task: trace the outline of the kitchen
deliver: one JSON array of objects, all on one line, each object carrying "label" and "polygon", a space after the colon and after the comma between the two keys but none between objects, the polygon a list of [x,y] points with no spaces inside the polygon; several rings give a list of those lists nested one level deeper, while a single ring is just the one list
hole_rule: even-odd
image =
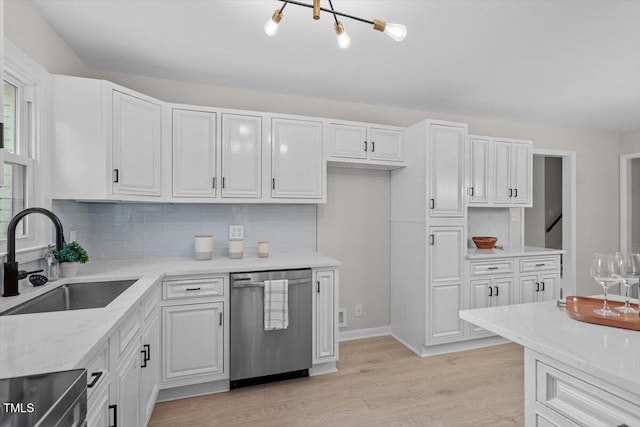
[{"label": "kitchen", "polygon": [[[402,104],[364,95],[372,91],[360,89],[357,75],[347,74],[357,66],[331,71],[328,87],[311,84],[292,71],[279,82],[255,77],[263,72],[245,64],[230,65],[226,72],[218,64],[215,75],[219,84],[198,78],[192,58],[168,59],[147,65],[146,72],[133,60],[144,55],[153,36],[138,37],[140,16],[148,16],[148,1],[110,10],[106,3],[4,1],[6,55],[23,53],[47,73],[106,80],[100,88],[87,83],[82,89],[63,90],[71,116],[80,111],[85,120],[76,120],[72,130],[99,133],[95,105],[89,105],[92,94],[98,97],[108,83],[121,92],[173,104],[178,111],[198,106],[199,113],[217,114],[212,128],[216,134],[225,126],[221,117],[237,118],[237,116],[261,118],[263,141],[272,133],[268,128],[277,119],[303,118],[315,122],[399,132],[425,119],[466,124],[468,134],[533,140],[533,151],[574,152],[576,195],[575,195],[575,251],[567,250],[567,257],[574,256],[574,280],[565,280],[564,286],[575,286],[570,292],[581,296],[601,293],[598,285],[589,277],[588,266],[593,252],[620,250],[620,155],[640,152],[633,107],[606,117],[595,131],[588,123],[599,118],[599,115],[581,119],[571,116],[566,110],[556,111],[541,100],[538,109],[518,110],[514,104],[495,113],[456,106],[463,98],[452,99],[453,104]],[[53,208],[64,224],[66,241],[77,240],[89,250],[90,262],[80,268],[85,277],[98,277],[104,272],[92,271],[102,262],[144,261],[182,256],[185,260],[193,258],[193,235],[213,234],[213,264],[209,273],[228,273],[228,225],[244,224],[245,260],[257,259],[258,240],[269,240],[271,255],[264,263],[282,263],[278,255],[294,252],[317,252],[341,263],[316,259],[316,268],[332,268],[338,274],[339,309],[345,308],[340,328],[340,340],[401,333],[394,330],[393,228],[398,219],[390,208],[395,192],[393,187],[403,173],[410,171],[409,141],[405,138],[404,168],[395,168],[389,173],[393,160],[349,160],[349,166],[367,163],[367,168],[345,166],[344,158],[329,159],[329,166],[316,177],[322,191],[319,204],[317,200],[281,204],[272,193],[271,148],[265,143],[262,148],[259,202],[225,203],[219,181],[214,203],[192,203],[201,196],[179,199],[173,193],[170,173],[179,163],[172,163],[170,138],[162,140],[161,203],[140,203],[140,197],[121,196],[116,199],[133,203],[103,202],[109,197],[103,183],[87,176],[107,175],[107,162],[98,160],[101,154],[88,146],[77,147],[89,161],[73,162],[82,156],[53,151],[46,143],[41,146],[41,159],[55,159],[65,165],[61,170],[43,160],[38,171],[40,185],[32,205]],[[292,52],[307,52],[293,43],[297,35],[317,31],[319,65],[349,60],[346,64],[371,64],[355,43],[372,43],[382,54],[401,63],[412,55],[404,50],[412,46],[414,50],[433,40],[432,49],[446,46],[459,56],[436,69],[453,71],[445,68],[471,62],[485,79],[507,51],[513,52],[505,38],[475,40],[476,45],[462,49],[471,39],[442,39],[448,20],[438,17],[454,16],[469,30],[477,27],[476,16],[464,8],[472,7],[473,1],[446,6],[444,2],[427,2],[412,19],[389,5],[374,9],[360,2],[345,2],[336,9],[361,16],[377,15],[407,25],[408,37],[400,44],[372,31],[364,24],[347,26],[355,44],[344,51],[338,49],[331,33],[324,34],[320,25],[313,25],[309,11],[289,4],[279,35],[268,38],[261,28],[279,2],[252,8],[248,15],[259,23],[241,47],[216,44],[217,56],[201,50],[202,59],[214,62],[216,56],[230,63],[235,51],[257,42],[265,55],[274,55],[279,49]],[[219,27],[225,22],[243,22],[242,12],[232,9],[230,2],[189,2],[196,9],[190,11],[175,5],[163,11],[159,9],[156,26],[168,26],[168,21],[179,27],[174,32],[194,35],[184,37],[212,37],[198,32],[189,32],[193,18],[189,13],[207,17],[197,29],[204,32],[213,18]],[[612,13],[603,24],[612,39],[626,41],[609,50],[612,63],[637,50],[628,34],[638,27],[617,25],[625,16],[637,16],[637,3],[610,9],[602,4],[583,9],[566,4],[554,11],[560,17],[583,13],[583,22],[595,19],[591,14]],[[498,13],[510,13],[537,28],[526,12],[536,12],[539,19],[548,15],[525,1],[522,8],[498,7],[498,2],[490,12],[472,9],[476,13],[488,13],[490,22],[504,24],[506,18]],[[107,47],[97,56],[87,40],[109,40],[115,27],[123,40],[140,40],[130,53],[125,44]],[[401,80],[411,77],[403,73],[399,80],[392,69],[371,70],[390,84],[385,90],[406,94]],[[564,22],[548,22],[550,34],[558,39],[557,53],[569,48],[573,39],[564,36]],[[576,53],[575,63],[585,66],[601,62],[589,56],[591,51]],[[631,65],[629,78],[615,79],[631,85],[624,93],[633,94],[637,79]],[[179,36],[165,42],[169,51],[183,51]],[[20,252],[30,244],[18,242],[18,260],[26,265],[30,253]],[[616,88],[599,81],[599,85],[588,87],[601,95]],[[54,118],[42,113],[43,131],[49,126],[54,135]],[[429,20],[428,33],[419,35],[421,13]],[[51,238],[30,245],[43,245],[32,258],[42,257]],[[233,83],[232,72],[247,75],[243,83]],[[218,150],[214,171],[225,171]],[[284,56],[281,72],[297,63]],[[268,64],[268,57],[253,57],[251,64]],[[102,16],[112,16],[111,25],[99,26]],[[436,72],[429,80],[435,85],[444,77]],[[44,221],[33,225],[42,229],[45,236],[49,227]],[[430,65],[419,62],[415,66],[427,73]],[[488,207],[470,211],[477,219]],[[621,124],[616,121],[631,115],[631,124]],[[174,266],[175,273],[184,273],[189,267]],[[42,94],[61,104],[61,96]],[[553,65],[551,59],[541,54],[547,67]],[[290,79],[290,89],[277,89]],[[424,89],[436,99],[437,89]],[[496,212],[505,215],[511,208],[499,208]],[[637,105],[637,95],[633,95],[629,105]],[[510,80],[511,90],[522,85]],[[528,58],[516,57],[522,67]],[[519,228],[507,219],[509,230]],[[520,101],[534,106],[534,99]],[[298,63],[299,68],[315,64]],[[589,31],[584,37],[597,37]],[[453,225],[466,225],[463,219]]]}]

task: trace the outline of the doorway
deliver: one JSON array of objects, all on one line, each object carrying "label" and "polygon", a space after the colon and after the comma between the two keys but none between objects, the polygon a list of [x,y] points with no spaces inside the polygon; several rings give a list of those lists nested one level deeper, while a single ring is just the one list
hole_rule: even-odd
[{"label": "doorway", "polygon": [[[640,253],[640,153],[635,153],[621,156],[620,171],[620,241],[621,244],[620,249],[623,252],[629,252]],[[633,297],[638,297],[638,286],[631,287]]]},{"label": "doorway", "polygon": [[575,152],[548,150],[534,150],[532,174],[533,186],[533,207],[524,209],[524,245],[554,249],[561,249],[567,252],[561,256],[561,280],[562,296],[579,294],[576,285],[576,157]]}]

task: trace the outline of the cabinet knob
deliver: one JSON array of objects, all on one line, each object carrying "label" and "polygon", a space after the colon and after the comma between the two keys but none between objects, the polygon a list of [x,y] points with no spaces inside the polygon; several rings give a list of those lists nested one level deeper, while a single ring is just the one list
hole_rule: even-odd
[{"label": "cabinet knob", "polygon": [[108,426],[111,427],[117,427],[117,405],[109,405],[108,408],[109,410],[113,409],[113,425]]},{"label": "cabinet knob", "polygon": [[471,198],[472,197],[474,196],[474,187],[470,187],[469,190]]},{"label": "cabinet knob", "polygon": [[514,197],[517,198],[518,196],[518,192],[517,188],[515,189],[514,190]]},{"label": "cabinet knob", "polygon": [[493,295],[493,287],[489,286],[489,297],[492,297]]},{"label": "cabinet knob", "polygon": [[497,286],[495,286],[495,296],[499,296],[499,287]]},{"label": "cabinet knob", "polygon": [[375,150],[375,142],[373,141],[371,141],[371,152],[374,152]]},{"label": "cabinet knob", "polygon": [[536,292],[539,292],[540,290],[540,283],[538,282],[536,282]]},{"label": "cabinet knob", "polygon": [[509,191],[509,197],[513,197],[513,189],[510,188]]},{"label": "cabinet knob", "polygon": [[545,291],[545,285],[544,281],[541,282],[542,288],[541,286],[541,291]]},{"label": "cabinet knob", "polygon": [[435,236],[436,235],[432,234],[430,236],[430,245],[435,245]]},{"label": "cabinet knob", "polygon": [[367,141],[364,141],[364,151],[367,152]]},{"label": "cabinet knob", "polygon": [[430,209],[434,209],[435,207],[435,199],[431,198],[433,199],[430,199]]},{"label": "cabinet knob", "polygon": [[114,183],[118,183],[119,181],[119,169],[113,169],[113,181]]},{"label": "cabinet knob", "polygon": [[102,375],[104,373],[101,371],[99,372],[95,372],[90,375],[94,378],[93,379],[90,384],[87,385],[87,388],[91,388],[94,387]]}]

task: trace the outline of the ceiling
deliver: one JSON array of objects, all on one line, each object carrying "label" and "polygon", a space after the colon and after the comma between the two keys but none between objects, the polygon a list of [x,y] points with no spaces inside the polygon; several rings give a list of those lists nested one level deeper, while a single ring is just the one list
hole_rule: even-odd
[{"label": "ceiling", "polygon": [[268,37],[263,30],[264,23],[281,3],[275,0],[32,0],[44,17],[89,68],[216,85],[471,116],[529,121],[622,132],[640,129],[640,0],[553,0],[395,0],[332,0],[337,11],[369,19],[377,18],[407,25],[408,36],[401,44],[357,21],[342,20],[353,41],[348,50],[338,49],[330,15],[313,22],[310,9],[292,5],[286,7],[277,37]]}]

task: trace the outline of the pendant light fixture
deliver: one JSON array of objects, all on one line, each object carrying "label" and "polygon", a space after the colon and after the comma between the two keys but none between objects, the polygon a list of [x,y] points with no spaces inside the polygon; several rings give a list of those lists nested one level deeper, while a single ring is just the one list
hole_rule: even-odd
[{"label": "pendant light fixture", "polygon": [[338,46],[343,49],[349,48],[351,42],[351,38],[345,30],[343,23],[336,18],[339,16],[370,24],[372,25],[374,30],[383,32],[397,42],[403,41],[407,34],[407,30],[405,26],[400,24],[387,23],[381,20],[375,19],[371,21],[340,12],[334,10],[331,0],[327,0],[331,9],[327,9],[320,6],[320,0],[313,0],[313,4],[308,4],[296,1],[286,0],[278,0],[283,3],[282,7],[275,10],[272,16],[265,24],[264,29],[266,34],[274,37],[277,33],[279,25],[284,16],[283,12],[288,3],[313,9],[313,20],[320,20],[320,12],[326,12],[332,14],[335,22],[334,27],[337,37]]}]

